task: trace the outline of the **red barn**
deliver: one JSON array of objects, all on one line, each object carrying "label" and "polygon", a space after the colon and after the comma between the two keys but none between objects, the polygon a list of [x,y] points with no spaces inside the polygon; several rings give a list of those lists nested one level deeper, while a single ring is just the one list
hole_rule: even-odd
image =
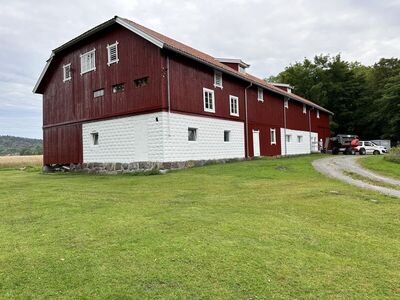
[{"label": "red barn", "polygon": [[330,111],[291,92],[292,87],[284,84],[270,84],[246,72],[249,65],[238,59],[218,59],[190,47],[131,21],[118,16],[84,33],[53,51],[33,91],[43,95],[44,164],[121,163],[148,162],[172,162],[194,160],[226,159],[273,155],[285,155],[309,153],[318,151],[318,141],[330,136],[329,121]]}]

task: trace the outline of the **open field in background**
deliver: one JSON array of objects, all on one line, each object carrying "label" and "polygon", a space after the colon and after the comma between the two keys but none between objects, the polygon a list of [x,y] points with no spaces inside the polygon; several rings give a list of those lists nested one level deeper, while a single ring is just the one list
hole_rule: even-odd
[{"label": "open field in background", "polygon": [[31,156],[0,156],[0,168],[25,167],[28,166],[41,166],[43,161],[43,156],[41,155],[33,155]]},{"label": "open field in background", "polygon": [[400,201],[323,177],[312,168],[310,162],[322,155],[278,159],[265,159],[189,169],[155,176],[99,176],[79,174],[42,174],[38,172],[4,169],[0,169],[0,296],[6,298],[69,298],[211,299],[398,299],[400,295]]},{"label": "open field in background", "polygon": [[396,179],[400,179],[400,164],[392,162],[385,160],[383,155],[372,155],[370,156],[366,156],[359,160],[359,163],[364,167],[371,170],[376,172],[382,175],[392,177]]}]

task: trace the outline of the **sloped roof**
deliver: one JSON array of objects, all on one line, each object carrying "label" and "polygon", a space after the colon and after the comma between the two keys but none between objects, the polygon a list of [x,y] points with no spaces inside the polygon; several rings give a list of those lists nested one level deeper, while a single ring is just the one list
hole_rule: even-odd
[{"label": "sloped roof", "polygon": [[207,54],[182,43],[141,25],[128,19],[115,16],[114,18],[103,23],[84,33],[63,45],[53,50],[51,55],[33,91],[36,92],[53,58],[57,53],[95,33],[116,23],[128,29],[156,45],[157,47],[168,49],[210,66],[225,73],[226,73],[244,80],[248,82],[294,100],[316,108],[327,113],[332,114],[332,112],[304,98],[293,93],[288,93],[259,78],[248,73],[242,73],[233,69],[217,60],[217,59]]}]

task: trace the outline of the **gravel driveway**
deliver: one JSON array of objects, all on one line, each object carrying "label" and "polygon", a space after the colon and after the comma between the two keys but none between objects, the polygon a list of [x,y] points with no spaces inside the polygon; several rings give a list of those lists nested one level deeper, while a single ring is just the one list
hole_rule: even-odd
[{"label": "gravel driveway", "polygon": [[386,177],[365,169],[360,166],[357,161],[359,159],[363,159],[359,156],[334,156],[313,161],[314,168],[324,175],[335,178],[347,183],[366,189],[377,191],[384,194],[400,198],[400,190],[393,189],[388,187],[379,186],[372,183],[352,178],[343,172],[352,172],[371,180],[393,185],[396,185],[400,187],[400,180],[396,180],[392,178]]}]

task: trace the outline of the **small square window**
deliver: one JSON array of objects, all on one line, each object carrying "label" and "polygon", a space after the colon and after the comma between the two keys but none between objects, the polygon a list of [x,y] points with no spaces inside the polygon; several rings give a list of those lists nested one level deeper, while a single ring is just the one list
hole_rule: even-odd
[{"label": "small square window", "polygon": [[226,130],[224,132],[224,142],[229,142],[230,140],[230,131]]},{"label": "small square window", "polygon": [[263,90],[262,88],[258,88],[258,101],[263,102],[264,100],[263,94]]},{"label": "small square window", "polygon": [[107,45],[108,59],[108,66],[109,66],[114,63],[118,63],[119,62],[118,53],[118,42],[113,43],[115,44]]},{"label": "small square window", "polygon": [[100,89],[93,92],[93,97],[95,98],[104,96],[104,89]]},{"label": "small square window", "polygon": [[68,64],[63,66],[63,80],[64,82],[68,81],[72,79],[71,74],[71,64]]},{"label": "small square window", "polygon": [[112,86],[112,89],[113,93],[117,93],[125,91],[124,90],[124,85],[122,82],[121,84],[117,84]]},{"label": "small square window", "polygon": [[92,144],[94,145],[98,145],[99,141],[99,134],[96,132],[92,132],[94,133],[91,133],[92,140]]},{"label": "small square window", "polygon": [[220,88],[224,87],[222,85],[222,73],[219,71],[214,71],[214,87],[218,87]]},{"label": "small square window", "polygon": [[271,145],[274,144],[276,144],[276,130],[275,128],[271,128],[270,131],[270,137]]},{"label": "small square window", "polygon": [[197,139],[197,128],[188,128],[188,141],[196,141]]},{"label": "small square window", "polygon": [[134,80],[134,84],[135,88],[143,87],[147,85],[148,83],[148,78],[150,77],[145,77],[141,78]]},{"label": "small square window", "polygon": [[303,139],[303,136],[297,136],[298,143],[302,143]]}]

